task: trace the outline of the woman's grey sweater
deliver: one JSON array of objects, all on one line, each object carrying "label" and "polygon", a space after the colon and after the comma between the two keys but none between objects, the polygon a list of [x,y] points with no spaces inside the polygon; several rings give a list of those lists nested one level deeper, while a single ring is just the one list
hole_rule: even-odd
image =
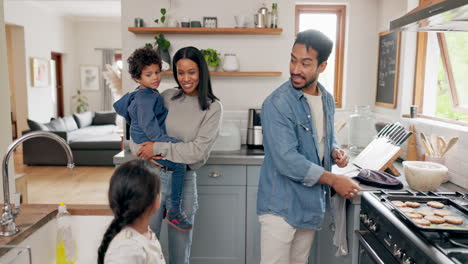
[{"label": "woman's grey sweater", "polygon": [[178,163],[184,163],[190,166],[191,169],[198,169],[206,163],[215,140],[219,132],[223,112],[222,105],[219,101],[213,102],[208,110],[202,111],[200,108],[197,96],[192,96],[184,95],[176,100],[172,100],[173,96],[178,93],[179,89],[174,88],[164,91],[162,94],[168,113],[165,123],[166,125],[167,135],[183,141],[178,143],[164,142],[156,142],[153,147],[155,155],[160,155],[171,161]]}]

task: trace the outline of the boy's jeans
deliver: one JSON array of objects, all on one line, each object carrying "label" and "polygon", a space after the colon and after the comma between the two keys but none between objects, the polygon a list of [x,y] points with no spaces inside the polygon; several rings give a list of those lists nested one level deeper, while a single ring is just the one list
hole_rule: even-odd
[{"label": "boy's jeans", "polygon": [[181,204],[184,181],[187,166],[182,163],[175,163],[171,161],[167,160],[154,160],[158,163],[172,171],[171,188],[171,212],[178,215],[181,211]]}]

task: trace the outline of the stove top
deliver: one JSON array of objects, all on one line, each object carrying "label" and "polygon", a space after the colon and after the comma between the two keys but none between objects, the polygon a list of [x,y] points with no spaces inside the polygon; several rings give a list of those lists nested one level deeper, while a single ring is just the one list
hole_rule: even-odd
[{"label": "stove top", "polygon": [[468,194],[457,192],[423,192],[401,191],[372,191],[363,193],[360,217],[362,227],[373,234],[391,254],[403,263],[453,263],[457,264],[468,263],[468,235],[465,233],[420,230],[407,222],[395,209],[391,204],[389,206],[387,197],[408,197],[408,199],[418,197],[427,197],[448,198],[455,203],[468,211]]}]

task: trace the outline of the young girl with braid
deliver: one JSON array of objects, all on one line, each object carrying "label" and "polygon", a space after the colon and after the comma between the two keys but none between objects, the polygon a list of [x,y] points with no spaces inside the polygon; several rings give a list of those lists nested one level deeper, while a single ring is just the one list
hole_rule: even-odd
[{"label": "young girl with braid", "polygon": [[149,227],[150,218],[158,209],[160,205],[160,179],[152,163],[146,160],[138,159],[124,163],[116,169],[111,178],[108,195],[109,203],[114,215],[113,219],[105,233],[98,251],[98,264],[165,264],[165,262],[159,241]]}]

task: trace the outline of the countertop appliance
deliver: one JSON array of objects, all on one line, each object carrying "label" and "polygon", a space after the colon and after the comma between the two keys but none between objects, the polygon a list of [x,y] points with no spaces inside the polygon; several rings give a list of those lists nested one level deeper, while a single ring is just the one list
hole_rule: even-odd
[{"label": "countertop appliance", "polygon": [[[428,1],[427,5],[418,7],[407,14],[390,22],[390,30],[427,31],[468,31],[468,0],[446,0],[444,1],[439,0],[435,1]],[[432,3],[436,2],[436,4],[430,4]]]},{"label": "countertop appliance", "polygon": [[261,116],[260,118],[261,113],[261,109],[249,109],[248,114],[247,138],[247,144],[248,148],[263,148],[263,138],[262,131]]},{"label": "countertop appliance", "polygon": [[360,214],[360,229],[355,231],[359,241],[359,264],[369,263],[390,264],[394,263],[415,264],[423,263],[428,264],[457,264],[468,263],[468,227],[466,222],[454,228],[447,228],[427,226],[419,226],[409,220],[409,217],[404,217],[390,201],[394,200],[407,201],[422,201],[434,200],[446,202],[446,210],[450,207],[457,208],[458,212],[466,218],[468,214],[468,194],[457,192],[423,192],[401,191],[371,191],[363,193]]}]

